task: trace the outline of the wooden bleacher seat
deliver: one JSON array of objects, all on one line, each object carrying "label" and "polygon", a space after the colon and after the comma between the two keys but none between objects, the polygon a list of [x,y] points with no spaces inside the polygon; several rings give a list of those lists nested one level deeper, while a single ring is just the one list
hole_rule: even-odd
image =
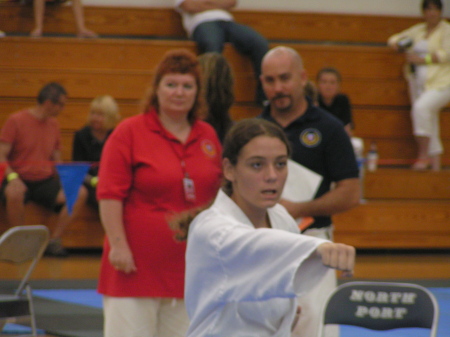
[{"label": "wooden bleacher seat", "polygon": [[[31,6],[0,5],[0,20],[3,30],[14,35],[0,40],[0,126],[10,113],[35,104],[35,94],[44,83],[53,80],[61,82],[69,92],[68,104],[59,118],[62,130],[64,160],[70,161],[73,133],[84,125],[90,102],[96,95],[109,94],[117,98],[124,119],[140,112],[140,100],[152,78],[154,68],[166,51],[175,48],[186,48],[196,53],[195,43],[186,39],[178,14],[172,8],[129,8],[85,7],[86,26],[105,37],[98,39],[80,39],[64,36],[75,32],[71,8],[64,6],[49,7],[46,12],[45,32],[58,37],[28,38],[33,25]],[[366,150],[371,141],[377,142],[381,164],[406,166],[410,164],[415,154],[415,145],[411,129],[407,88],[402,73],[403,56],[384,46],[388,36],[421,21],[417,18],[309,13],[293,13],[235,10],[236,21],[252,26],[270,40],[271,47],[285,43],[300,52],[311,79],[322,66],[336,66],[343,74],[343,91],[349,95],[353,105],[356,135],[364,139]],[[365,195],[367,203],[335,217],[337,239],[364,248],[450,248],[448,194],[429,194],[425,199],[423,189],[442,187],[436,181],[448,182],[450,172],[432,173],[417,173],[401,169],[387,170],[382,167],[378,172],[366,174]],[[236,80],[235,90],[236,102],[230,111],[235,120],[259,115],[261,109],[252,103],[256,85],[250,61],[227,44],[224,54],[233,67]],[[88,248],[101,246],[103,231],[96,212],[87,208],[80,219],[69,227],[63,243],[69,247]],[[443,158],[445,164],[450,165],[450,107],[441,113],[441,131],[445,150]],[[51,228],[53,217],[31,203],[27,208],[30,220],[47,219]],[[0,217],[0,231],[6,226],[4,218]]]},{"label": "wooden bleacher seat", "polygon": [[[391,35],[409,27],[421,20],[420,18],[391,16],[322,13],[251,10],[235,9],[233,14],[237,22],[253,27],[269,40],[276,41],[298,41],[355,43],[372,44],[385,44],[387,39]],[[181,23],[180,15],[172,8],[161,8],[107,7],[85,6],[84,11],[86,26],[98,33],[107,36],[114,36],[174,39],[179,40],[187,38]],[[27,34],[33,29],[33,16],[32,7],[13,4],[1,4],[0,21],[5,32]],[[46,6],[45,32],[52,34],[74,34],[75,26],[72,9],[66,6]]]},{"label": "wooden bleacher seat", "polygon": [[[11,37],[0,40],[3,49],[10,51],[0,58],[0,69],[2,73],[0,80],[0,124],[12,112],[25,106],[34,104],[34,96],[44,82],[60,79],[68,90],[70,98],[66,109],[60,117],[64,140],[64,160],[70,160],[72,133],[84,124],[89,103],[93,97],[107,93],[117,98],[124,118],[139,112],[139,102],[152,77],[153,68],[168,49],[183,47],[195,51],[195,43],[188,41],[110,39],[86,40],[63,38],[50,38],[32,39],[20,37]],[[343,91],[349,95],[352,101],[356,127],[355,134],[365,140],[366,145],[375,140],[379,145],[380,158],[385,159],[398,159],[404,164],[414,159],[415,145],[411,131],[407,88],[401,72],[403,56],[392,51],[386,47],[309,44],[289,43],[302,54],[308,72],[312,78],[322,66],[335,65],[343,74]],[[250,61],[238,53],[230,46],[226,46],[224,53],[232,64],[236,78],[236,102],[231,111],[235,119],[256,116],[261,110],[252,103],[255,84]],[[445,148],[450,148],[449,108],[442,113],[442,135]],[[446,153],[443,160],[450,164],[450,154]]]},{"label": "wooden bleacher seat", "polygon": [[[102,247],[104,235],[104,231],[100,222],[98,212],[87,205],[82,211],[79,217],[74,220],[65,231],[63,237],[63,244],[69,248],[97,249]],[[55,227],[57,219],[57,214],[38,205],[30,201],[25,208],[25,225],[40,224],[47,225],[51,231]],[[0,205],[0,233],[2,233],[8,229],[4,205]]]},{"label": "wooden bleacher seat", "polygon": [[344,242],[362,249],[412,249],[416,248],[445,249],[450,248],[450,171],[432,172],[419,172],[408,169],[394,168],[396,169],[383,168],[373,172],[367,172],[364,181],[364,200],[361,205],[349,211],[333,216],[336,242]]}]

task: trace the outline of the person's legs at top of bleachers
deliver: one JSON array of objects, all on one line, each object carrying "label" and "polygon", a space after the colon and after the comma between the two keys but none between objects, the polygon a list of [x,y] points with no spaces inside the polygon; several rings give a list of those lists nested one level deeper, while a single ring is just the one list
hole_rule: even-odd
[{"label": "person's legs at top of bleachers", "polygon": [[197,26],[193,33],[192,38],[197,43],[200,53],[213,52],[222,53],[225,42],[229,42],[241,53],[250,57],[253,65],[257,86],[255,101],[260,105],[266,99],[259,79],[262,59],[268,50],[269,46],[267,40],[257,32],[250,27],[231,21],[219,21],[204,22]]},{"label": "person's legs at top of bleachers", "polygon": [[72,0],[72,3],[73,11],[76,23],[77,33],[77,37],[82,38],[94,38],[98,37],[98,34],[90,30],[85,27],[84,13],[83,6],[81,2],[81,0]]},{"label": "person's legs at top of bleachers", "polygon": [[[75,20],[77,32],[77,36],[83,38],[94,38],[99,36],[96,33],[90,30],[85,27],[83,6],[82,5],[81,0],[72,0],[72,4]],[[30,34],[33,37],[41,37],[43,33],[43,27],[45,8],[45,0],[33,0],[35,26],[35,27]]]},{"label": "person's legs at top of bleachers", "polygon": [[233,21],[230,21],[222,23],[226,29],[226,40],[231,43],[239,52],[250,57],[252,62],[255,76],[258,86],[256,94],[256,101],[260,104],[266,99],[259,79],[261,71],[261,63],[264,56],[269,49],[269,44],[266,38],[250,27],[245,25],[240,24]]},{"label": "person's legs at top of bleachers", "polygon": [[226,40],[225,31],[222,25],[223,21],[210,21],[208,22],[204,22],[198,25],[192,34],[192,38],[197,44],[200,55],[207,52],[213,52],[222,53]]},{"label": "person's legs at top of bleachers", "polygon": [[427,168],[430,164],[433,170],[440,171],[440,157],[443,151],[442,143],[440,139],[439,114],[440,110],[449,102],[450,92],[450,88],[446,88],[441,90],[428,90],[424,92],[413,102],[411,114],[413,125],[413,129],[418,147],[417,162],[413,165],[413,169],[422,170]]}]

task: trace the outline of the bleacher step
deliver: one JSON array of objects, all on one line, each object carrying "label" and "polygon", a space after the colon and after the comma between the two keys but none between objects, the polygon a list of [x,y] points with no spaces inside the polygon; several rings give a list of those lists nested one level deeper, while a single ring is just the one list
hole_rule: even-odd
[{"label": "bleacher step", "polygon": [[445,248],[450,248],[450,200],[431,201],[397,200],[390,199],[373,201],[369,200],[354,209],[334,216],[335,234],[336,241],[343,242],[362,249],[395,248],[407,248],[411,249],[422,248],[432,249]]},{"label": "bleacher step", "polygon": [[446,200],[450,203],[450,171],[446,170],[435,172],[429,170],[425,171],[415,171],[410,169],[390,168],[381,168],[374,172],[366,172],[364,182],[364,198],[371,200],[376,199],[403,199],[426,200]]}]

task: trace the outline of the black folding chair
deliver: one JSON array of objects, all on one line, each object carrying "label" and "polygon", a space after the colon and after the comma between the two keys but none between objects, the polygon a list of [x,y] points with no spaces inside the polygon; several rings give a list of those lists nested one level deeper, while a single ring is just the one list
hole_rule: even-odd
[{"label": "black folding chair", "polygon": [[425,328],[430,329],[430,337],[435,337],[437,332],[439,309],[437,301],[433,294],[425,288],[415,284],[387,282],[348,282],[339,286],[330,295],[322,311],[322,317],[318,337],[322,337],[325,325],[329,324],[348,325],[362,327],[373,330],[389,330],[399,328]]}]

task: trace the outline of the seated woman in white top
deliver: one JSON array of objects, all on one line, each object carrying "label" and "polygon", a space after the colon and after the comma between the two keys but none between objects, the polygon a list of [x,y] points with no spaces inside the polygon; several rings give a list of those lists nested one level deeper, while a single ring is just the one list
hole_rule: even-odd
[{"label": "seated woman in white top", "polygon": [[185,301],[190,321],[188,336],[259,336],[289,336],[298,312],[296,297],[308,291],[324,274],[327,268],[335,268],[351,274],[354,266],[355,251],[353,247],[299,234],[296,222],[278,202],[287,176],[287,162],[290,152],[288,142],[282,130],[274,124],[261,119],[250,119],[236,123],[225,138],[223,156],[223,169],[225,184],[212,206],[198,215],[189,226],[189,220],[179,221],[178,226],[184,230],[180,235],[189,234],[186,255]]}]

